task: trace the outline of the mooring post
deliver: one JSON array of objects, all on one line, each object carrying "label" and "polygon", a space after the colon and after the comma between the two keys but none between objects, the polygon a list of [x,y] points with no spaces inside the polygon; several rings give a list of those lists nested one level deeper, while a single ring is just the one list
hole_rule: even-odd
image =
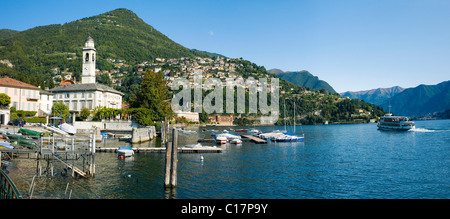
[{"label": "mooring post", "polygon": [[165,174],[165,180],[164,185],[166,188],[170,187],[171,168],[172,158],[172,145],[170,142],[166,142],[166,157]]},{"label": "mooring post", "polygon": [[177,164],[178,160],[177,156],[178,152],[178,132],[176,128],[173,129],[172,152],[172,180],[171,184],[173,188],[175,188],[177,184]]}]

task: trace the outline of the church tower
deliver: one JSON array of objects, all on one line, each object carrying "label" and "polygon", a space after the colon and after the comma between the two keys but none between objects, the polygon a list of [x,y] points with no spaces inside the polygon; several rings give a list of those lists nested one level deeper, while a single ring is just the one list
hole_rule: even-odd
[{"label": "church tower", "polygon": [[83,49],[83,57],[82,80],[82,84],[96,83],[96,79],[95,72],[96,66],[95,62],[96,56],[96,50],[94,46],[94,40],[93,38],[89,36],[86,40],[85,45]]}]

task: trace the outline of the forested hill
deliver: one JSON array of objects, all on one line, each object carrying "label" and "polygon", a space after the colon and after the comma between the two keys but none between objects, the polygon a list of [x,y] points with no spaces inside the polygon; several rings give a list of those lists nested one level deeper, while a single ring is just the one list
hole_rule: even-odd
[{"label": "forested hill", "polygon": [[22,81],[36,85],[41,85],[44,80],[50,81],[50,68],[58,67],[62,69],[68,68],[78,76],[81,72],[80,60],[75,57],[81,57],[82,48],[87,37],[90,36],[94,38],[98,52],[97,67],[102,68],[106,63],[107,58],[126,60],[128,63],[139,62],[156,58],[171,58],[200,56],[207,57],[211,55],[200,51],[191,50],[176,43],[146,23],[131,11],[124,9],[118,9],[99,15],[82,19],[61,25],[59,24],[37,27],[21,32],[2,31],[6,37],[0,38],[0,60],[8,60],[13,64],[12,68],[0,63],[0,76],[7,75]]}]

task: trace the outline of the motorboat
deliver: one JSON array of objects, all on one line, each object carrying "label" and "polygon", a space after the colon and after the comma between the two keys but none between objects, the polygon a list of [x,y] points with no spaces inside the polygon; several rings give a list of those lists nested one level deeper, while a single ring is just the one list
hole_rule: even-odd
[{"label": "motorboat", "polygon": [[235,132],[247,132],[247,129],[237,129],[239,130],[235,130]]},{"label": "motorboat", "polygon": [[232,139],[230,143],[233,144],[242,144],[242,140],[238,139],[233,139],[233,141]]},{"label": "motorboat", "polygon": [[132,137],[131,135],[124,135],[126,136],[119,137],[119,141],[124,141],[128,142],[131,141]]},{"label": "motorboat", "polygon": [[248,131],[249,134],[254,135],[258,135],[262,132],[256,129],[252,129]]},{"label": "motorboat", "polygon": [[133,147],[119,147],[119,150],[118,148],[117,152],[119,156],[129,157],[133,155],[134,153],[133,149],[131,148]]},{"label": "motorboat", "polygon": [[394,116],[390,113],[389,113],[384,116],[381,117],[379,122],[377,126],[379,130],[390,130],[407,131],[415,128],[415,124],[413,120],[408,117],[404,116]]},{"label": "motorboat", "polygon": [[221,144],[226,144],[228,140],[227,137],[223,136],[217,136],[215,139],[216,143]]}]

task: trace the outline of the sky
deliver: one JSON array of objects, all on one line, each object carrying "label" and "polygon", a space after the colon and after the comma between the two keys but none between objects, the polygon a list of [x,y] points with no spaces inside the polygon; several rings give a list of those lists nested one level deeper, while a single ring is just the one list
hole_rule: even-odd
[{"label": "sky", "polygon": [[276,68],[286,71],[295,71],[306,70],[330,84],[337,92],[356,91],[399,86],[406,88],[415,87],[421,84],[433,85],[450,79],[450,0],[256,0],[129,0],[125,1],[111,0],[57,0],[0,0],[0,29],[26,30],[38,26],[61,24],[107,12],[119,8],[127,8],[135,13],[146,22],[176,42],[188,48],[218,53],[233,58],[243,58],[269,69]]}]

